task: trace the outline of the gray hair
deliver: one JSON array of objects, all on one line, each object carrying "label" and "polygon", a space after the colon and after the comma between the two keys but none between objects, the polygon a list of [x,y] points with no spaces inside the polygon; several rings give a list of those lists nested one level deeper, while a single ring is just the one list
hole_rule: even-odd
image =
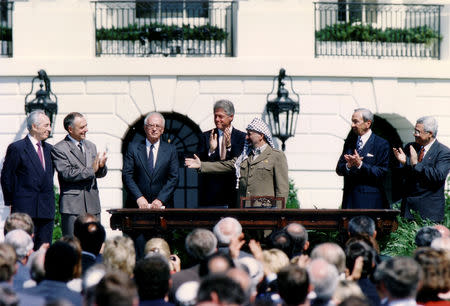
[{"label": "gray hair", "polygon": [[15,250],[18,260],[21,260],[25,258],[30,250],[32,250],[34,245],[33,241],[31,237],[28,233],[21,229],[17,229],[9,232],[8,233],[5,237],[5,243],[6,243],[12,246]]},{"label": "gray hair", "polygon": [[314,291],[317,295],[317,299],[323,301],[329,301],[332,297],[339,281],[338,272],[335,266],[330,264],[323,259],[313,259],[307,268],[307,270],[310,280],[314,287]]},{"label": "gray hair", "polygon": [[195,229],[190,233],[189,233],[185,240],[185,247],[187,251],[194,259],[198,261],[206,259],[208,256],[213,254],[216,250],[217,244],[217,239],[214,234],[210,231],[205,229]]},{"label": "gray hair", "polygon": [[144,126],[145,126],[148,119],[149,118],[152,116],[155,116],[159,117],[162,121],[163,128],[165,125],[165,119],[161,113],[157,112],[151,112],[145,117],[144,122]]},{"label": "gray hair", "polygon": [[45,115],[46,117],[46,113],[42,110],[35,110],[28,115],[27,120],[27,127],[28,131],[31,131],[32,129],[32,125],[39,125],[40,121],[40,115]]},{"label": "gray hair", "polygon": [[437,135],[438,129],[438,125],[437,121],[434,117],[430,116],[424,116],[417,119],[416,124],[423,124],[425,133],[426,132],[430,132],[433,134],[433,138],[435,138]]},{"label": "gray hair", "polygon": [[346,257],[344,252],[342,248],[338,245],[330,242],[320,244],[315,247],[311,253],[311,259],[322,259],[336,267],[339,273],[344,273],[346,268]]},{"label": "gray hair", "polygon": [[354,110],[355,114],[356,112],[360,112],[365,123],[366,122],[370,120],[373,124],[374,117],[373,113],[368,109],[364,108],[358,108]]},{"label": "gray hair", "polygon": [[215,111],[220,108],[222,108],[228,116],[234,115],[235,111],[233,103],[231,101],[223,99],[219,100],[220,101],[215,102],[213,109]]},{"label": "gray hair", "polygon": [[214,226],[213,231],[215,235],[218,240],[219,244],[225,245],[229,245],[231,241],[232,238],[235,237],[239,236],[242,232],[242,227],[238,220],[234,218],[230,217],[227,217],[222,219]]}]

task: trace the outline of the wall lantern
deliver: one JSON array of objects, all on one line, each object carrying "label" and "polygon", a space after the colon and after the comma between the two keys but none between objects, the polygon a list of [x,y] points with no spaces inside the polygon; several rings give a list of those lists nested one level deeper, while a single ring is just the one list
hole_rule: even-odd
[{"label": "wall lantern", "polygon": [[[25,111],[27,115],[36,110],[43,110],[49,118],[53,133],[55,119],[56,117],[58,107],[57,106],[57,97],[51,90],[51,84],[49,79],[45,70],[38,70],[38,76],[35,76],[32,80],[32,87],[30,92],[26,95],[25,100]],[[31,100],[32,95],[29,100],[28,98],[33,92],[34,86],[34,81],[38,79],[40,80],[40,89],[35,93],[35,98]],[[45,84],[45,89],[42,88]],[[52,101],[51,96],[54,96]]]},{"label": "wall lantern", "polygon": [[[285,151],[285,141],[290,137],[294,136],[296,128],[300,105],[299,102],[299,95],[294,91],[291,77],[286,75],[285,69],[281,68],[278,76],[274,77],[272,91],[267,96],[266,110],[269,117],[270,128],[273,136],[279,138],[282,142],[282,150]],[[289,78],[291,85],[291,90],[294,96],[294,100],[289,97],[289,92],[285,87],[284,78]],[[275,82],[278,78],[278,89],[275,99],[270,99],[274,94]]]}]

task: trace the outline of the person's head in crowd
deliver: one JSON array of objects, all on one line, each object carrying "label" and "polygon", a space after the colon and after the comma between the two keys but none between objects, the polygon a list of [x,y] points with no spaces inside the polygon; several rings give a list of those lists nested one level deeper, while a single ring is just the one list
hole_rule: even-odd
[{"label": "person's head in crowd", "polygon": [[12,282],[13,276],[16,272],[16,263],[17,259],[16,254],[14,248],[10,245],[6,243],[0,243],[0,282]]},{"label": "person's head in crowd", "polygon": [[230,244],[231,239],[239,237],[242,233],[242,227],[238,220],[234,218],[230,217],[225,217],[218,222],[213,228],[213,232],[216,237],[218,241],[218,247],[224,247]]},{"label": "person's head in crowd", "polygon": [[180,267],[177,267],[172,254],[170,248],[168,244],[164,239],[160,238],[152,238],[145,244],[144,253],[146,256],[150,253],[158,253],[162,255],[168,260],[170,267],[171,271],[178,272]]},{"label": "person's head in crowd", "polygon": [[307,231],[304,226],[298,223],[289,223],[284,229],[285,232],[290,236],[292,244],[292,249],[291,254],[286,254],[291,258],[295,256],[303,254],[309,247],[308,235]]},{"label": "person's head in crowd", "polygon": [[434,239],[437,238],[441,237],[441,233],[435,228],[430,226],[426,226],[421,228],[420,228],[416,234],[415,241],[416,246],[419,247],[429,247]]},{"label": "person's head in crowd", "polygon": [[318,258],[312,260],[307,267],[308,275],[314,291],[316,295],[315,299],[317,304],[324,303],[330,301],[334,293],[337,286],[339,280],[338,271],[335,266],[329,263],[323,258]]},{"label": "person's head in crowd", "polygon": [[203,278],[200,284],[197,295],[197,305],[211,305],[211,303],[218,305],[242,305],[245,301],[245,295],[243,290],[239,284],[228,276],[221,274],[212,274]]},{"label": "person's head in crowd", "polygon": [[428,302],[441,300],[438,296],[439,293],[447,293],[450,289],[450,254],[442,250],[437,250],[427,247],[423,247],[415,250],[414,254],[414,258],[420,265],[424,273],[420,288],[417,297],[417,301],[424,304]]},{"label": "person's head in crowd", "polygon": [[244,292],[245,296],[245,303],[246,305],[250,305],[254,300],[256,296],[257,292],[256,291],[256,287],[253,287],[252,281],[248,273],[242,269],[238,268],[230,268],[226,273],[226,275],[235,281],[240,285]]},{"label": "person's head in crowd", "polygon": [[80,255],[75,247],[68,243],[63,241],[57,241],[49,247],[46,253],[45,258],[44,266],[45,270],[45,279],[48,280],[58,281],[67,283],[69,281],[73,279],[75,269],[80,260]]},{"label": "person's head in crowd", "polygon": [[367,235],[371,237],[375,238],[377,233],[374,220],[372,218],[365,216],[358,216],[350,219],[348,226],[348,233],[350,237],[353,237],[359,235]]},{"label": "person's head in crowd", "polygon": [[20,300],[18,296],[13,290],[13,289],[7,286],[0,286],[0,305],[3,306],[16,306],[21,305]]},{"label": "person's head in crowd", "polygon": [[155,253],[150,253],[143,259],[139,260],[136,264],[134,271],[134,277],[138,290],[140,301],[155,300],[160,300],[165,298],[168,293],[170,284],[170,268],[168,260],[163,255]]},{"label": "person's head in crowd", "polygon": [[79,234],[80,231],[83,224],[91,222],[98,222],[97,218],[94,215],[87,213],[77,216],[77,217],[74,222],[74,236],[78,238]]},{"label": "person's head in crowd", "polygon": [[435,224],[437,225],[433,225],[433,228],[437,229],[441,234],[442,237],[449,237],[450,239],[450,230],[445,226],[441,224]]},{"label": "person's head in crowd", "polygon": [[82,261],[81,257],[82,251],[81,246],[78,239],[76,237],[72,236],[64,236],[62,237],[61,237],[60,241],[66,242],[76,249],[77,252],[79,257],[79,260],[77,264],[74,269],[74,273],[73,278],[80,278],[82,273]]},{"label": "person's head in crowd", "polygon": [[450,251],[450,237],[439,237],[432,240],[431,246],[433,249]]},{"label": "person's head in crowd", "polygon": [[398,257],[393,257],[381,262],[377,267],[374,273],[374,280],[377,285],[377,289],[380,293],[380,298],[387,297],[389,301],[408,299],[415,299],[419,285],[423,276],[423,272],[421,267],[413,258],[400,256]]},{"label": "person's head in crowd", "polygon": [[23,264],[27,264],[26,263],[29,257],[33,251],[34,244],[31,236],[25,231],[21,229],[16,229],[7,233],[5,237],[5,243],[7,243],[13,247],[15,251],[17,256],[17,260]]},{"label": "person's head in crowd", "polygon": [[334,243],[326,242],[328,243],[323,243],[318,245],[312,250],[311,255],[311,259],[316,259],[321,258],[331,264],[335,266],[340,274],[344,274],[346,270],[346,261],[345,254],[342,248],[338,245]]},{"label": "person's head in crowd", "polygon": [[39,284],[45,277],[45,269],[44,264],[45,260],[45,256],[47,249],[43,248],[40,248],[40,249],[36,251],[31,254],[27,263],[28,266],[30,270],[30,276],[33,281],[37,284]]},{"label": "person's head in crowd", "polygon": [[237,259],[237,266],[241,269],[247,271],[251,281],[253,289],[255,292],[258,285],[264,278],[264,269],[262,263],[254,258],[255,257],[248,256]]},{"label": "person's head in crowd", "polygon": [[351,237],[346,241],[346,245],[356,241],[360,241],[364,242],[374,249],[377,254],[381,253],[380,252],[379,246],[378,243],[375,238],[372,237],[364,234],[365,235],[356,235]]},{"label": "person's head in crowd", "polygon": [[205,260],[201,262],[199,270],[199,275],[202,276],[214,273],[224,273],[235,266],[231,257],[227,254],[219,252],[214,253]]},{"label": "person's head in crowd", "polygon": [[215,252],[217,251],[217,239],[214,234],[210,231],[205,229],[195,229],[190,233],[187,236],[185,240],[185,247],[187,252],[191,257],[193,259],[198,262],[204,260]]},{"label": "person's head in crowd", "polygon": [[196,304],[197,300],[197,295],[200,284],[198,281],[188,281],[184,283],[177,289],[177,290],[175,294],[175,304],[179,306],[192,306]]},{"label": "person's head in crowd", "polygon": [[281,269],[277,274],[278,290],[279,294],[287,306],[288,305],[302,305],[306,302],[308,293],[311,289],[309,281],[309,277],[307,271],[297,265],[293,265],[291,264]]},{"label": "person's head in crowd", "polygon": [[284,267],[290,264],[289,259],[287,255],[282,251],[278,249],[270,249],[268,250],[263,250],[263,265],[266,276],[270,274],[276,274]]},{"label": "person's head in crowd", "polygon": [[376,254],[374,250],[368,245],[362,241],[354,241],[346,246],[345,252],[346,258],[346,266],[348,270],[349,274],[352,274],[357,257],[362,257],[363,261],[363,265],[361,273],[361,278],[367,278],[374,272],[376,262],[375,261]]},{"label": "person's head in crowd", "polygon": [[131,277],[132,277],[135,264],[136,260],[135,249],[134,244],[131,238],[123,236],[116,236],[116,237],[106,240],[103,253],[103,262],[108,268],[120,270],[126,273]]},{"label": "person's head in crowd", "polygon": [[289,257],[292,252],[292,248],[293,244],[292,243],[291,238],[284,230],[281,230],[277,231],[273,231],[268,237],[268,246],[269,248],[278,249],[284,252]]},{"label": "person's head in crowd", "polygon": [[95,264],[87,269],[82,278],[82,292],[85,305],[89,306],[95,304],[95,289],[97,285],[107,272],[107,267],[103,264]]},{"label": "person's head in crowd", "polygon": [[372,306],[371,302],[364,296],[349,296],[340,303],[339,306]]},{"label": "person's head in crowd", "polygon": [[334,303],[334,304],[338,305],[343,301],[352,296],[355,296],[363,298],[365,297],[360,287],[356,282],[350,280],[342,279],[344,280],[339,280],[332,299]]},{"label": "person's head in crowd", "polygon": [[32,238],[34,234],[34,224],[31,217],[28,214],[19,212],[17,212],[10,214],[6,219],[4,225],[4,235],[6,236],[7,233],[13,230],[17,229],[21,229],[28,233]]},{"label": "person's head in crowd", "polygon": [[107,271],[105,275],[95,287],[95,306],[108,306],[112,305],[129,306],[136,306],[139,304],[139,300],[137,291],[136,286],[133,280],[125,273],[121,271],[117,270]]},{"label": "person's head in crowd", "polygon": [[105,240],[106,234],[104,227],[98,222],[88,222],[82,224],[79,229],[79,232],[77,232],[76,236],[79,240],[83,251],[91,253],[95,255],[98,255],[100,251]]}]

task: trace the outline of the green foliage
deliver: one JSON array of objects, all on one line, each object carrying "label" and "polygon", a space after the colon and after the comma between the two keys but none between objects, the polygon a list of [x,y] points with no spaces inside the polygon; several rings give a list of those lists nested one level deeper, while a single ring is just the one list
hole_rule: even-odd
[{"label": "green foliage", "polygon": [[208,24],[200,26],[183,25],[183,26],[159,24],[160,23],[153,23],[148,25],[140,25],[134,24],[127,27],[119,28],[108,28],[110,29],[101,28],[96,30],[96,37],[97,41],[102,40],[113,40],[134,41],[146,39],[149,41],[186,40],[213,40],[220,41],[224,40],[228,37],[228,33],[224,29]]},{"label": "green foliage", "polygon": [[57,186],[56,188],[54,185],[55,201],[55,213],[54,224],[52,241],[54,242],[58,240],[62,237],[61,222],[61,217],[59,209],[59,199],[60,195],[58,192]]},{"label": "green foliage", "polygon": [[370,25],[354,24],[346,23],[344,24],[337,24],[329,25],[315,33],[316,40],[321,41],[357,41],[399,43],[421,43],[430,44],[437,40],[439,42],[442,38],[438,32],[427,26],[422,26],[406,29],[398,29],[390,28],[382,29],[374,28]]},{"label": "green foliage", "polygon": [[293,180],[291,179],[289,179],[289,193],[286,205],[286,208],[300,208],[300,204],[297,196],[298,188],[296,188]]},{"label": "green foliage", "polygon": [[12,41],[12,30],[13,29],[0,26],[0,40],[3,41]]}]

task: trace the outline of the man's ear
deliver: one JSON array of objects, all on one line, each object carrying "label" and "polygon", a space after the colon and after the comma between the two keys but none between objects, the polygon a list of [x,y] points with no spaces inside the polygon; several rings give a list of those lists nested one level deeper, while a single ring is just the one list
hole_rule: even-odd
[{"label": "man's ear", "polygon": [[303,249],[304,249],[305,252],[309,247],[310,245],[309,241],[306,241]]}]

